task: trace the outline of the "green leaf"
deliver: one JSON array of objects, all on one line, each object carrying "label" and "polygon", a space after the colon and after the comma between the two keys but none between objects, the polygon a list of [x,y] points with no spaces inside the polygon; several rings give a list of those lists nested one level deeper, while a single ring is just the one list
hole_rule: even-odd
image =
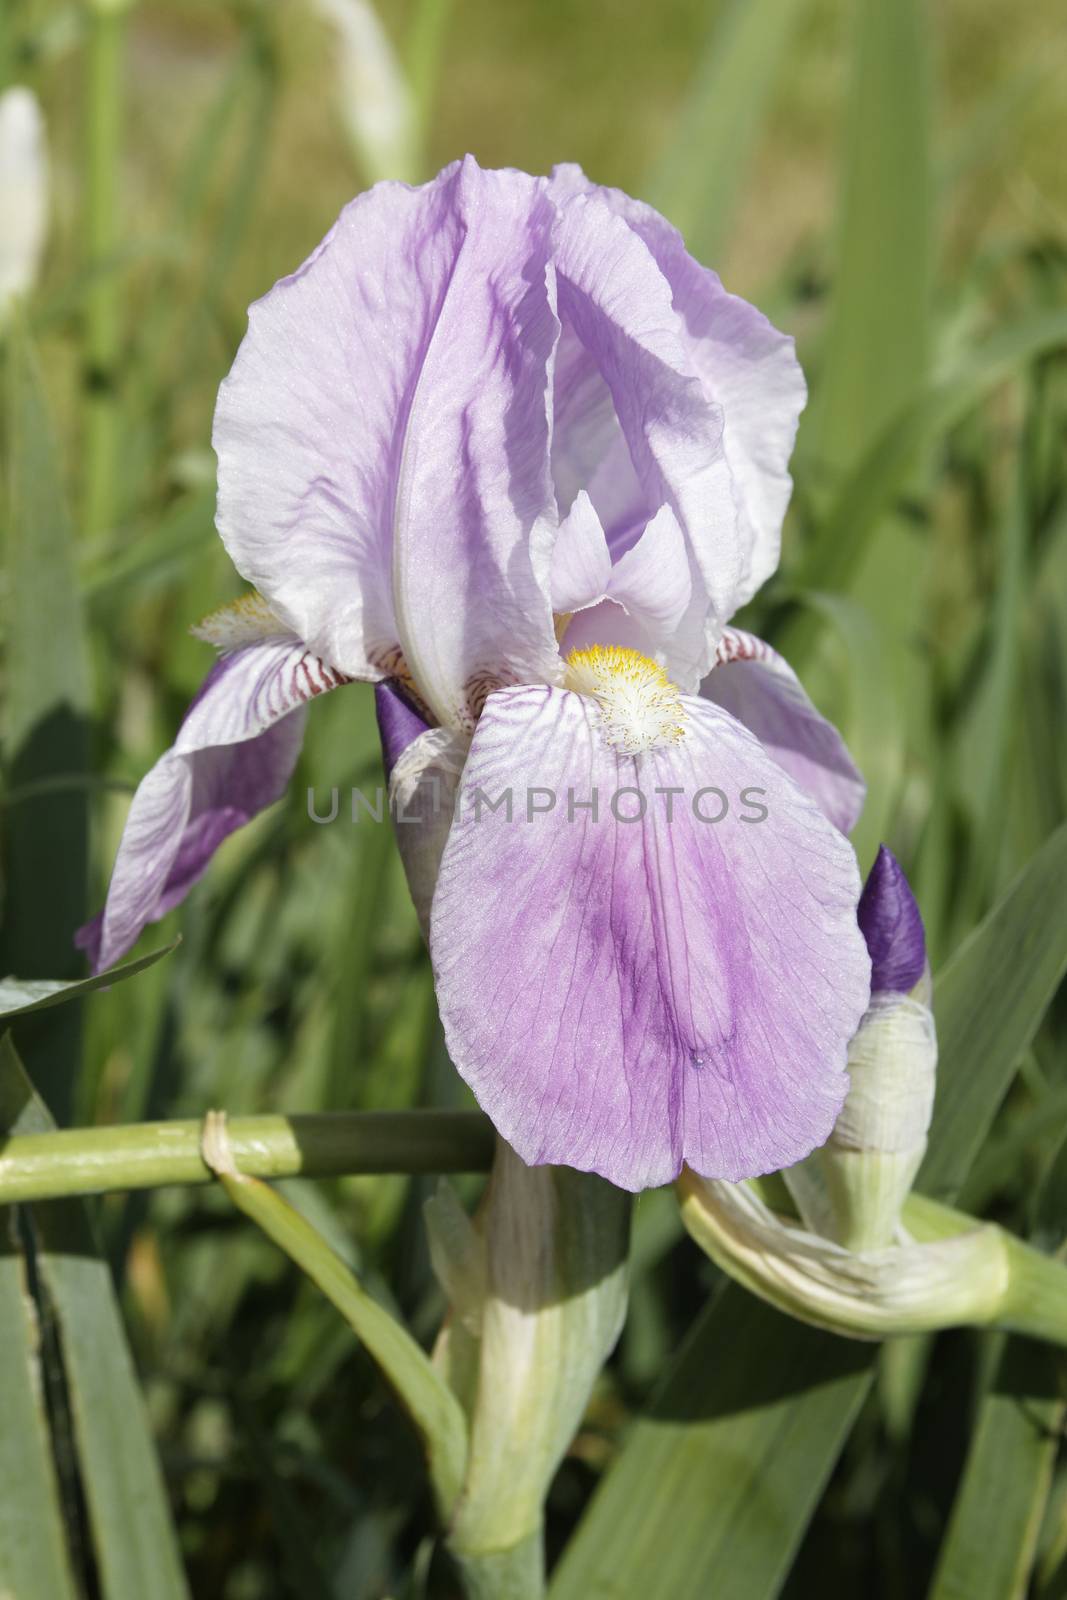
[{"label": "green leaf", "polygon": [[995,550],[996,568],[987,629],[976,660],[977,685],[954,731],[955,787],[971,816],[975,830],[973,850],[974,869],[960,896],[970,913],[968,926],[999,886],[996,875],[1001,861],[1011,795],[1005,779],[1005,761],[1012,759],[1017,726],[1025,595],[1029,587],[1028,556],[1028,511],[1025,476],[1026,451],[1022,449],[1000,522]]},{"label": "green leaf", "polygon": [[870,863],[887,832],[889,819],[904,767],[904,739],[901,711],[894,678],[889,670],[879,621],[866,608],[847,596],[809,592],[798,595],[801,602],[829,623],[843,645],[848,671],[836,674],[837,682],[847,684],[847,701],[840,709],[832,708],[832,719],[837,722],[868,786],[867,800],[851,839],[862,866]]},{"label": "green leaf", "polygon": [[147,528],[115,549],[87,557],[82,567],[82,593],[95,610],[103,610],[118,597],[124,601],[129,588],[143,596],[153,587],[171,580],[215,539],[214,523],[215,489],[189,493],[167,509]]},{"label": "green leaf", "polygon": [[726,243],[758,141],[765,125],[768,105],[801,10],[801,0],[733,0],[721,16],[717,13],[695,80],[683,106],[677,130],[648,185],[648,199],[680,229],[692,254],[713,264]]},{"label": "green leaf", "polygon": [[840,209],[841,221],[831,313],[818,398],[807,432],[817,436],[818,462],[833,471],[851,467],[893,415],[916,394],[925,377],[929,358],[932,230],[927,29],[921,0],[859,0],[855,16],[854,61],[845,136],[845,167]]},{"label": "green leaf", "polygon": [[454,0],[418,0],[412,9],[404,53],[408,77],[415,100],[419,139],[418,158],[420,166],[425,166],[425,138],[441,77],[442,60],[448,34],[448,25]]},{"label": "green leaf", "polygon": [[223,1123],[217,1118],[210,1123],[203,1142],[204,1157],[213,1168],[234,1204],[253,1221],[299,1266],[345,1317],[378,1365],[410,1417],[426,1450],[431,1481],[442,1520],[448,1522],[463,1484],[467,1453],[467,1424],[459,1401],[409,1332],[368,1293],[310,1222],[269,1185],[238,1173]]},{"label": "green leaf", "polygon": [[958,949],[937,977],[934,1001],[940,1053],[936,1097],[928,1150],[916,1187],[937,1198],[951,1199],[960,1187],[991,1126],[1021,1057],[1031,1042],[1067,968],[1067,830],[1067,822],[1056,831],[1012,883],[1004,897]]},{"label": "green leaf", "polygon": [[[0,1569],[0,1596],[46,1596],[64,1600],[75,1593],[62,1517],[50,1432],[43,1400],[43,1375],[40,1357],[40,1315],[31,1294],[14,1209],[0,1208],[0,1349],[5,1353],[0,1365]],[[0,1142],[40,1128],[36,1102],[19,1065],[16,1075],[8,1070],[9,1036],[0,1041]]]},{"label": "green leaf", "polygon": [[[58,1326],[81,1479],[84,1488],[104,1600],[189,1600],[164,1486],[144,1405],[107,1264],[100,1257],[86,1204],[67,1200],[43,1203],[33,1208],[40,1278]],[[23,1070],[9,1035],[0,1040],[0,1129],[28,1134],[50,1132],[55,1124]]]},{"label": "green leaf", "polygon": [[728,1594],[732,1600],[775,1595],[869,1386],[874,1347],[835,1339],[789,1320],[730,1283],[699,1317],[647,1415],[636,1423],[616,1464],[599,1489],[562,1558],[550,1588],[551,1600],[628,1600],[628,1596],[670,1594],[673,1600],[705,1600],[709,1594]]},{"label": "green leaf", "polygon": [[1015,1338],[1008,1340],[991,1391],[984,1397],[928,1600],[1025,1600],[1044,1506],[1051,1482],[1065,1409],[1060,1392],[1060,1353],[1043,1344]]},{"label": "green leaf", "polygon": [[[87,769],[88,658],[80,604],[72,532],[64,504],[61,470],[37,362],[24,326],[16,317],[8,345],[8,532],[6,553],[9,584],[6,611],[7,664],[6,777],[15,791],[54,777],[84,774]],[[86,791],[72,786],[13,803],[8,810],[5,843],[6,902],[0,970],[75,978],[82,966],[72,938],[85,916],[88,824]],[[68,1117],[79,1058],[78,1018],[70,1012],[29,1025],[19,1034],[30,1068],[63,1121]]]},{"label": "green leaf", "polygon": [[[963,1473],[940,1554],[929,1600],[1023,1600],[1028,1591],[1067,1407],[1064,1400],[1062,1354],[1031,1340],[1011,1337],[1000,1350],[993,1382],[982,1398]],[[1058,1150],[1041,1184],[1038,1206],[1038,1233],[1062,1240],[1064,1185],[1067,1175],[1067,1140],[1061,1132]],[[996,1539],[988,1537],[989,1528],[996,1527]]]},{"label": "green leaf", "polygon": [[142,972],[176,949],[180,939],[130,962],[124,963],[91,977],[77,980],[30,980],[11,978],[0,979],[0,1019],[6,1020],[61,1004],[97,990],[106,988]]},{"label": "green leaf", "polygon": [[997,386],[1021,371],[1031,362],[1067,343],[1067,310],[1037,312],[997,332],[949,373],[928,385],[890,416],[843,482],[823,522],[817,546],[803,564],[803,581],[808,586],[833,590],[847,588],[864,555],[871,530],[905,485],[927,445],[951,429]]},{"label": "green leaf", "polygon": [[0,1381],[0,1558],[0,1595],[57,1600],[74,1600],[75,1592],[69,1564],[47,1422],[42,1404],[36,1312],[27,1288],[23,1259],[15,1241],[11,1212],[0,1212]]}]

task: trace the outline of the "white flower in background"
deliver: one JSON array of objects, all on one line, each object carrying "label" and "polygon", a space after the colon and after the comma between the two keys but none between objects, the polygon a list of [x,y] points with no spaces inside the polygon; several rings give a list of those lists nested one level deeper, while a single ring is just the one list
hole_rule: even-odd
[{"label": "white flower in background", "polygon": [[43,118],[37,99],[30,89],[19,86],[0,93],[0,323],[4,321],[14,298],[30,289],[36,280],[46,234],[48,207],[48,165]]},{"label": "white flower in background", "polygon": [[392,44],[374,8],[363,0],[311,0],[316,11],[334,30],[339,48],[336,61],[338,99],[345,126],[369,183],[385,178],[414,181],[416,177],[417,118],[414,98]]}]

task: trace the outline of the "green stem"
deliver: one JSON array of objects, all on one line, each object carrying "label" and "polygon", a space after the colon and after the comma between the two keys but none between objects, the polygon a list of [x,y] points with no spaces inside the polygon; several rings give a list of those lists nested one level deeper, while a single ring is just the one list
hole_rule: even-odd
[{"label": "green stem", "polygon": [[540,1527],[519,1544],[506,1551],[465,1551],[450,1544],[451,1552],[462,1574],[468,1600],[541,1600],[545,1593],[543,1534]]},{"label": "green stem", "polygon": [[[236,1117],[228,1125],[230,1144],[238,1171],[258,1177],[327,1176],[380,1173],[444,1173],[488,1170],[493,1158],[494,1134],[488,1119],[478,1112],[408,1111]],[[201,1153],[202,1123],[191,1120],[57,1131],[49,1134],[17,1136],[0,1145],[0,1204],[73,1195],[211,1182],[212,1174]]]},{"label": "green stem", "polygon": [[702,1180],[685,1168],[677,1184],[683,1223],[697,1243],[721,1268],[754,1293],[796,1319],[852,1338],[875,1339],[958,1326],[996,1326],[1067,1347],[1067,1264],[1042,1253],[995,1224],[979,1220],[917,1193],[907,1198],[901,1222],[911,1240],[883,1249],[855,1253],[811,1234],[784,1215],[775,1214],[756,1187]]},{"label": "green stem", "polygon": [[90,536],[110,531],[115,520],[120,423],[117,388],[121,337],[121,286],[114,269],[119,239],[118,197],[121,148],[123,58],[128,0],[92,0],[87,47],[86,208],[85,229],[89,283],[86,299],[85,352],[86,413],[84,526]]},{"label": "green stem", "polygon": [[[1025,1336],[1067,1346],[1067,1267],[1062,1258],[1042,1252],[998,1226],[996,1230],[1007,1264],[1006,1285],[993,1321],[996,1325]],[[976,1224],[967,1214],[918,1194],[912,1194],[906,1203],[903,1215],[904,1224],[918,1241],[948,1237]]]}]

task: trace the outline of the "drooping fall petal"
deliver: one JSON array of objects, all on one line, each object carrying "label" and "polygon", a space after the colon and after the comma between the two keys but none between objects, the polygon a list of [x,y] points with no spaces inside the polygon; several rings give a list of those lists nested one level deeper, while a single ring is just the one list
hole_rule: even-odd
[{"label": "drooping fall petal", "polygon": [[724,709],[756,735],[768,753],[813,798],[833,824],[846,834],[852,830],[862,810],[867,788],[837,729],[817,711],[789,664],[767,643],[739,629],[727,628],[720,643],[716,667],[701,686],[701,695]]},{"label": "drooping fall petal", "polygon": [[225,838],[284,793],[302,744],[305,703],[347,681],[291,638],[282,636],[247,645],[217,660],[188,712],[173,744],[139,784],[126,822],[103,911],[78,936],[96,971],[109,967],[133,946],[147,923],[158,920],[185,897]]},{"label": "drooping fall petal", "polygon": [[[565,691],[531,686],[491,695],[474,738],[463,781],[463,802],[446,844],[431,920],[431,945],[441,1010],[452,1059],[504,1136],[527,1163],[555,1162],[592,1170],[632,1190],[671,1180],[684,1162],[705,1175],[739,1179],[799,1160],[828,1135],[845,1095],[845,1048],[867,1004],[870,964],[854,917],[859,878],[849,845],[744,729],[718,707],[684,696],[685,737],[670,746],[627,757],[605,743],[591,699]],[[718,823],[719,790],[734,809]],[[598,814],[582,809],[597,791]],[[675,791],[669,820],[665,790]],[[511,818],[501,798],[511,790]]]}]

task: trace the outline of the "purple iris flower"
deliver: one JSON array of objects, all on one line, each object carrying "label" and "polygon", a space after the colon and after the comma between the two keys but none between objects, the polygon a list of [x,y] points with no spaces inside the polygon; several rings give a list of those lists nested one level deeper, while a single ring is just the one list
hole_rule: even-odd
[{"label": "purple iris flower", "polygon": [[[846,1092],[845,1050],[869,999],[870,961],[856,920],[859,874],[845,835],[861,808],[864,786],[841,741],[776,652],[728,622],[777,566],[792,444],[806,389],[789,340],[687,255],[681,237],[654,211],[563,166],[546,179],[482,169],[469,157],[419,189],[385,182],[352,202],[308,261],[258,302],[217,406],[218,528],[236,566],[258,593],[207,620],[200,632],[223,650],[171,748],[144,780],[133,802],[104,912],[83,936],[97,967],[111,963],[191,887],[223,837],[281,794],[296,762],[306,701],[351,679],[378,682],[388,763],[409,775],[442,766],[463,779],[455,820],[404,844],[410,878],[437,877],[427,921],[440,1007],[453,1061],[501,1132],[526,1162],[572,1164],[633,1190],[671,1180],[686,1162],[700,1174],[735,1180],[796,1162],[828,1136]],[[479,803],[513,792],[514,815]],[[527,793],[543,796],[528,821]]]}]

